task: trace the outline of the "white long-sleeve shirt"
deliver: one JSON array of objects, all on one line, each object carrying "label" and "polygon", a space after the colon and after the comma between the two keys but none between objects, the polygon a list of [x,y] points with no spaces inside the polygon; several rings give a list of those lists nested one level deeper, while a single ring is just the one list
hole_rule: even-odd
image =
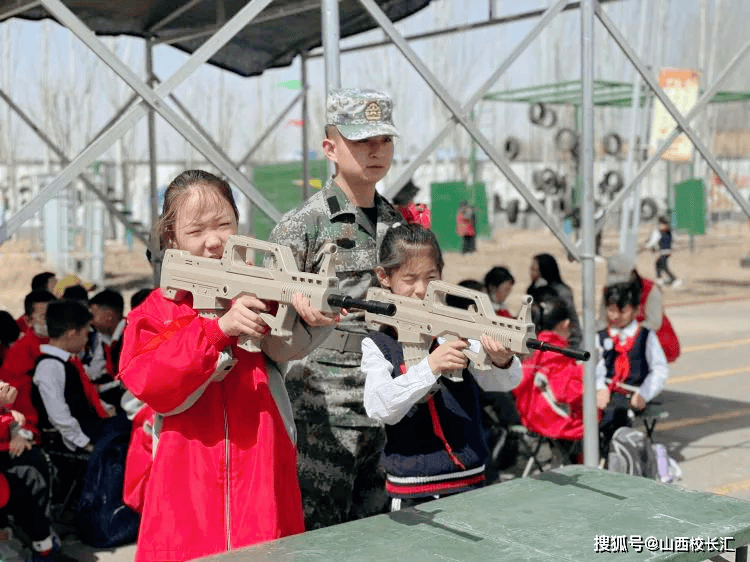
[{"label": "white long-sleeve shirt", "polygon": [[[649,402],[661,393],[668,377],[669,371],[667,361],[663,350],[654,331],[650,330],[647,338],[645,354],[649,367],[649,373],[641,385],[639,392],[644,401]],[[599,358],[595,372],[597,390],[607,388],[606,380],[607,370],[602,354],[603,350],[597,336],[596,341],[596,347],[599,354]],[[634,320],[623,329],[611,327],[610,332],[613,338],[617,338],[622,343],[635,334],[639,327],[638,322]]]},{"label": "white long-sleeve shirt", "polygon": [[[406,373],[392,378],[393,366],[386,358],[371,338],[364,338],[362,342],[362,371],[366,376],[364,392],[364,404],[367,415],[372,418],[388,424],[398,423],[409,411],[413,405],[429,393],[440,377],[432,372],[426,357],[417,364],[408,369]],[[487,371],[476,370],[470,362],[468,369],[481,388],[488,391],[507,391],[517,387],[522,378],[521,362],[516,356],[509,368],[502,369],[494,365]],[[472,351],[479,352],[482,343],[476,340],[468,340]],[[438,338],[439,345],[445,342],[442,338]]]},{"label": "white long-sleeve shirt", "polygon": [[[60,432],[64,443],[70,450],[87,446],[90,441],[89,437],[83,432],[79,423],[71,413],[64,396],[66,378],[64,365],[54,359],[42,359],[38,364],[33,377],[33,381],[38,387],[48,417],[53,426]],[[60,348],[48,344],[44,344],[40,346],[41,353],[58,357],[66,363],[69,359],[70,353]]]}]

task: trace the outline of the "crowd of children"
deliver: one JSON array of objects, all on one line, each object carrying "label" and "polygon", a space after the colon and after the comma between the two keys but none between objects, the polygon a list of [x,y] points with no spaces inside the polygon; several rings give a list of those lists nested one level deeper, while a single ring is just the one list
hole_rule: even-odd
[{"label": "crowd of children", "polygon": [[[560,440],[579,441],[582,435],[582,364],[546,350],[521,358],[485,334],[478,340],[434,341],[427,356],[408,366],[395,331],[373,331],[360,311],[321,312],[300,293],[292,298],[296,316],[291,339],[275,337],[261,315],[274,307],[248,294],[236,299],[218,318],[200,315],[187,291],[169,299],[159,290],[136,293],[126,318],[123,295],[106,288],[89,297],[88,287],[47,273],[35,276],[18,322],[2,320],[0,382],[0,510],[30,537],[34,560],[53,560],[61,548],[48,519],[54,465],[44,453],[40,430],[54,433],[69,452],[93,453],[110,427],[126,428],[131,437],[123,485],[126,504],[141,514],[136,561],[188,560],[379,513],[484,485],[489,453],[482,413],[483,393],[511,393],[524,425]],[[395,135],[390,98],[379,91],[346,89],[330,93],[323,150],[336,171],[322,190],[280,220],[269,240],[290,247],[300,271],[317,272],[323,247],[335,243],[334,265],[341,292],[363,299],[369,288],[378,285],[401,297],[423,300],[429,283],[442,277],[443,257],[427,216],[397,210],[374,189],[390,168]],[[654,331],[637,321],[641,291],[633,281],[609,285],[604,295],[607,325],[598,337],[597,396],[606,435],[621,422],[623,409],[640,410],[660,391],[666,378],[666,360]],[[236,233],[240,217],[229,184],[207,171],[189,170],[176,177],[168,186],[154,236],[162,250],[177,249],[205,258],[220,259],[229,236]],[[559,347],[580,346],[580,329],[571,290],[561,279],[554,257],[541,253],[532,258],[530,272],[538,339]],[[506,303],[516,281],[507,267],[494,266],[483,279],[460,283],[487,295],[498,317],[514,318]],[[479,370],[467,357],[481,350],[489,357],[490,370]],[[255,339],[261,352],[251,353],[237,345],[239,336]]]}]

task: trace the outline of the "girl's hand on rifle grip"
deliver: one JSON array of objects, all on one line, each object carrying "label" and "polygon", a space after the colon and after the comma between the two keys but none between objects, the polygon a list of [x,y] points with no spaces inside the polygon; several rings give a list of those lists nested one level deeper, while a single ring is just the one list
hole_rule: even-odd
[{"label": "girl's hand on rifle grip", "polygon": [[467,348],[469,343],[464,340],[458,340],[451,342],[446,342],[439,346],[432,352],[428,355],[428,363],[432,371],[435,375],[439,375],[443,373],[465,368],[468,363],[468,358],[464,355],[463,350]]},{"label": "girl's hand on rifle grip", "polygon": [[257,311],[264,312],[268,311],[267,305],[255,297],[248,295],[245,295],[235,300],[229,310],[219,319],[218,326],[226,335],[233,336],[246,335],[255,340],[259,340],[266,336],[270,331],[270,329],[259,315]]}]

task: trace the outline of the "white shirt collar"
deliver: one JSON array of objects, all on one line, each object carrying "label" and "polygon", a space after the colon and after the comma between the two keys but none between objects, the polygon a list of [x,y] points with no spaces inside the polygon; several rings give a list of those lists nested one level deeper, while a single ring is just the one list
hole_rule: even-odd
[{"label": "white shirt collar", "polygon": [[612,337],[617,336],[619,339],[624,340],[633,336],[637,331],[639,327],[639,323],[634,319],[633,321],[623,328],[621,329],[614,327],[609,327],[609,331]]},{"label": "white shirt collar", "polygon": [[40,350],[43,354],[47,354],[61,359],[66,362],[70,359],[71,353],[60,348],[56,346],[48,344],[40,344]]}]

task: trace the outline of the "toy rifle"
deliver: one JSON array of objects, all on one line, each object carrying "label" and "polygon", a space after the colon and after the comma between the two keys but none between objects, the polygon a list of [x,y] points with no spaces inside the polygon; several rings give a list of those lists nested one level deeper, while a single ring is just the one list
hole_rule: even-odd
[{"label": "toy rifle", "polygon": [[[532,296],[526,295],[517,319],[496,316],[487,294],[442,281],[430,281],[424,299],[399,296],[380,288],[370,288],[366,298],[395,305],[397,313],[387,316],[368,310],[365,316],[366,321],[394,328],[403,349],[405,365],[409,368],[426,357],[433,339],[442,336],[447,342],[463,338],[479,340],[484,333],[516,354],[528,354],[530,349],[556,352],[572,358],[585,361],[590,358],[590,352],[578,349],[562,348],[535,339],[535,327],[531,320]],[[483,348],[476,354],[468,348],[463,352],[478,370],[490,370],[490,362]],[[448,297],[456,297],[469,304],[466,310],[445,303]]]},{"label": "toy rifle", "polygon": [[[336,252],[336,244],[329,244],[321,250],[323,256],[320,272],[316,274],[300,272],[289,247],[263,241],[245,236],[233,235],[228,237],[221,259],[194,256],[184,250],[166,250],[163,261],[160,286],[165,297],[174,300],[180,292],[190,292],[193,297],[193,306],[203,317],[218,317],[231,306],[232,301],[244,295],[251,295],[265,302],[277,302],[279,307],[275,313],[259,313],[273,335],[290,339],[296,314],[292,305],[292,298],[295,293],[302,293],[314,307],[325,313],[335,313],[339,308],[360,309],[386,316],[395,312],[394,305],[353,298],[338,292],[339,284],[332,257]],[[256,250],[272,257],[268,267],[255,266],[250,263]],[[238,345],[249,352],[260,351],[258,344],[247,336],[239,336]]]}]

